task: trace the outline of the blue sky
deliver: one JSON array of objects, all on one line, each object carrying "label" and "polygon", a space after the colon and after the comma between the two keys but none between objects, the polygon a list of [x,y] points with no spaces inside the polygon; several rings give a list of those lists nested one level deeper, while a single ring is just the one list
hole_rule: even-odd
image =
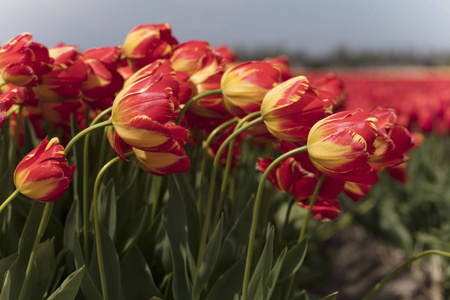
[{"label": "blue sky", "polygon": [[324,55],[342,45],[350,49],[363,50],[367,49],[395,51],[410,50],[420,53],[431,53],[450,50],[450,0],[370,0],[230,0],[226,1],[188,0],[75,0],[71,1],[57,0],[3,0],[9,4],[3,5],[0,20],[0,44],[21,33],[27,31],[33,34],[35,40],[49,47],[53,46],[58,42],[78,45],[82,50],[99,46],[121,45],[127,33],[138,24],[171,23],[174,36],[181,42],[195,39],[209,41],[213,46],[224,43],[234,47],[253,49],[261,47],[278,47],[290,50],[298,49],[310,55]]}]

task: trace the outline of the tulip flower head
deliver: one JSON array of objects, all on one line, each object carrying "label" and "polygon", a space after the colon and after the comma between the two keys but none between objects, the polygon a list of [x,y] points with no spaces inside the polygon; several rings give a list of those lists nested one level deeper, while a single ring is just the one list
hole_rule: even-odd
[{"label": "tulip flower head", "polygon": [[0,48],[0,72],[4,81],[21,86],[34,86],[39,83],[42,75],[52,70],[54,60],[49,55],[48,49],[44,46],[38,43],[32,42],[32,35],[29,33],[23,33],[12,39]]},{"label": "tulip flower head", "polygon": [[59,143],[59,139],[55,137],[48,142],[46,138],[19,163],[14,173],[14,183],[17,189],[24,195],[34,200],[44,202],[52,202],[57,200],[62,196],[69,186],[72,180],[72,176],[76,167],[75,165],[69,166],[65,156],[64,149]]},{"label": "tulip flower head", "polygon": [[123,44],[123,50],[131,68],[135,71],[158,59],[169,58],[172,54],[173,49],[178,45],[178,41],[172,36],[172,30],[170,24],[164,23],[166,24],[159,24],[139,25],[129,32]]},{"label": "tulip flower head", "polygon": [[318,95],[317,91],[310,86],[308,79],[304,76],[297,76],[281,83],[269,91],[265,96],[261,105],[261,114],[270,133],[276,137],[286,141],[295,142],[306,139],[311,128],[316,122],[331,114],[333,102],[333,100],[322,98]]},{"label": "tulip flower head", "polygon": [[318,170],[329,176],[346,181],[369,184],[374,184],[378,181],[378,177],[368,162],[369,158],[375,152],[374,142],[377,135],[377,128],[375,124],[378,120],[374,115],[364,112],[360,109],[355,109],[337,113],[321,120],[312,127],[308,136],[307,145],[309,155],[312,162]]},{"label": "tulip flower head", "polygon": [[281,82],[281,73],[278,67],[272,64],[264,62],[253,61],[240,64],[226,71],[222,77],[221,84],[224,106],[232,114],[240,118],[244,117],[250,113],[255,112],[260,110],[261,104],[266,93]]}]

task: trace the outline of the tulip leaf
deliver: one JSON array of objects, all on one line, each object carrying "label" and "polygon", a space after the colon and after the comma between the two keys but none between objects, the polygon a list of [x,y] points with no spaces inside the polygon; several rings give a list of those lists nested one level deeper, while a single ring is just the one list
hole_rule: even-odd
[{"label": "tulip leaf", "polygon": [[174,181],[177,188],[178,194],[184,205],[185,218],[187,227],[187,240],[193,255],[197,258],[198,249],[197,249],[200,242],[201,230],[201,226],[200,217],[197,210],[196,203],[196,199],[195,194],[192,187],[184,173],[179,173],[177,174],[173,174]]},{"label": "tulip leaf", "polygon": [[54,240],[53,238],[40,244],[39,245],[36,251],[35,261],[33,267],[31,277],[32,278],[29,283],[25,288],[25,299],[35,299],[36,297],[44,295],[48,289],[52,281],[56,268],[56,260],[54,250]]},{"label": "tulip leaf", "polygon": [[134,244],[125,255],[120,263],[121,273],[121,299],[148,299],[153,296],[164,297],[155,284],[150,270],[140,249]]},{"label": "tulip leaf", "polygon": [[188,229],[186,221],[186,211],[185,202],[177,195],[171,195],[166,205],[162,218],[163,225],[169,240],[170,246],[170,253],[172,254],[173,276],[173,289],[172,287],[173,295],[175,300],[191,300],[191,293],[192,285],[191,281],[187,275],[187,263],[181,249],[185,249],[187,244],[187,231]]},{"label": "tulip leaf", "polygon": [[45,204],[40,202],[34,201],[25,224],[19,243],[19,249],[17,258],[11,266],[9,270],[10,281],[11,281],[9,293],[10,299],[18,299],[22,285],[25,275],[28,264],[29,259],[34,242],[41,219],[44,210]]},{"label": "tulip leaf", "polygon": [[322,298],[319,300],[336,300],[337,298],[338,292],[335,292]]},{"label": "tulip leaf", "polygon": [[[64,229],[63,242],[63,246],[74,252],[75,248],[74,241],[78,241],[78,237],[74,239],[74,232],[79,232],[81,227],[81,217],[80,210],[79,199],[76,195],[66,218]],[[85,263],[83,261],[82,265]]]},{"label": "tulip leaf", "polygon": [[117,217],[117,213],[116,196],[114,182],[111,178],[106,185],[102,190],[99,197],[98,202],[98,209],[100,222],[104,227],[107,231],[112,240],[115,240],[116,230]]},{"label": "tulip leaf", "polygon": [[11,278],[10,273],[8,270],[5,275],[4,283],[3,284],[0,295],[0,300],[9,300],[11,299],[10,295],[11,287]]},{"label": "tulip leaf", "polygon": [[147,216],[149,215],[148,210],[148,204],[141,209],[135,213],[134,217],[130,220],[128,226],[125,226],[126,230],[122,230],[118,236],[117,243],[118,244],[117,248],[122,250],[119,250],[119,252],[122,255],[135,243],[143,231],[146,223],[147,223]]},{"label": "tulip leaf", "polygon": [[193,299],[199,299],[201,292],[208,282],[212,273],[213,273],[220,252],[222,239],[223,219],[223,215],[219,221],[206,247],[200,264],[195,278],[193,290]]},{"label": "tulip leaf", "polygon": [[[99,291],[95,285],[91,276],[87,269],[82,279],[81,284],[81,289],[84,295],[87,300],[101,300],[102,297]],[[73,237],[73,241],[72,243],[74,247],[73,252],[74,256],[75,264],[78,269],[82,268],[85,264],[81,247],[79,240],[78,232],[74,231]]]},{"label": "tulip leaf", "polygon": [[[114,300],[119,299],[120,295],[120,265],[118,256],[113,242],[108,234],[102,225],[100,223],[100,232],[102,253],[106,279],[108,296],[108,299]],[[89,272],[99,288],[101,285],[100,276],[98,264],[98,258],[97,254],[96,245],[94,246],[91,264],[89,267]]]},{"label": "tulip leaf", "polygon": [[0,260],[0,278],[2,281],[0,281],[1,284],[3,284],[3,280],[5,278],[4,276],[8,270],[17,258],[18,254],[16,253],[14,254],[13,254]]},{"label": "tulip leaf", "polygon": [[279,276],[279,281],[283,281],[289,278],[299,270],[303,262],[306,255],[307,249],[308,244],[306,238],[300,243],[296,244],[295,246],[288,250],[284,263]]},{"label": "tulip leaf", "polygon": [[266,299],[270,299],[275,289],[278,278],[284,263],[286,257],[287,249],[286,247],[280,254],[271,271],[269,275],[269,277],[266,283],[265,284],[269,290]]},{"label": "tulip leaf", "polygon": [[245,263],[245,259],[242,259],[237,262],[218,278],[210,290],[205,300],[227,300],[232,299],[241,292],[242,288],[242,283],[244,275]]},{"label": "tulip leaf", "polygon": [[274,230],[272,226],[267,234],[266,243],[264,248],[254,271],[249,283],[247,296],[249,300],[259,300],[268,299],[269,287],[266,285],[272,268],[273,252]]},{"label": "tulip leaf", "polygon": [[74,300],[78,292],[84,275],[86,271],[86,267],[84,265],[72,273],[68,276],[57,290],[51,294],[47,300]]}]

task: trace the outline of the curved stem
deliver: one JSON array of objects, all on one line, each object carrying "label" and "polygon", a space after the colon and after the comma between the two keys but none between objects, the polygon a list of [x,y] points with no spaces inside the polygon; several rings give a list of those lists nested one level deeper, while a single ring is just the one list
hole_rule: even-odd
[{"label": "curved stem", "polygon": [[[227,159],[222,180],[219,196],[217,203],[216,209],[213,220],[213,226],[217,223],[222,209],[225,196],[226,188],[228,180],[233,155],[233,151],[236,137],[230,141],[229,145]],[[239,130],[247,121],[255,117],[260,115],[260,112],[256,112],[248,115],[241,119],[236,126],[234,130],[235,131]]]},{"label": "curved stem", "polygon": [[24,299],[25,295],[25,291],[29,283],[31,276],[32,271],[37,250],[40,241],[50,219],[53,206],[53,202],[47,202],[45,206],[41,220],[38,229],[36,237],[34,241],[29,259],[26,271],[24,280],[22,284],[22,287],[20,292],[19,299],[20,300]]},{"label": "curved stem", "polygon": [[416,260],[428,255],[434,254],[449,258],[450,258],[450,253],[437,250],[429,250],[422,252],[412,257],[395,269],[376,285],[375,286],[362,300],[367,300],[371,298],[377,291],[393,277],[400,271],[405,267]]},{"label": "curved stem", "polygon": [[255,125],[261,123],[263,120],[261,116],[237,130],[232,133],[222,144],[219,148],[214,159],[212,171],[211,170],[210,182],[208,192],[208,196],[206,206],[206,211],[202,229],[200,244],[199,249],[198,263],[201,261],[206,244],[206,242],[212,210],[212,206],[214,191],[215,181],[217,170],[221,155],[227,146],[229,142],[239,135]]},{"label": "curved stem", "polygon": [[176,125],[178,125],[181,123],[181,119],[192,104],[202,98],[213,95],[222,94],[222,90],[220,89],[215,89],[217,90],[212,90],[201,94],[194,97],[187,102],[184,106],[179,113],[176,121]]},{"label": "curved stem", "polygon": [[199,192],[197,198],[197,208],[200,214],[201,211],[202,205],[202,200],[204,185],[204,180],[205,176],[203,176],[205,173],[207,158],[207,150],[213,139],[218,133],[233,123],[237,122],[238,118],[233,118],[223,123],[214,129],[210,134],[207,139],[203,144],[202,146],[203,152],[203,157],[201,165],[200,174],[201,174]]},{"label": "curved stem", "polygon": [[110,107],[106,109],[97,115],[91,123],[90,126],[92,126],[96,124],[106,115],[112,111],[112,107]]},{"label": "curved stem", "polygon": [[11,203],[14,198],[20,193],[18,189],[16,189],[0,206],[0,214],[9,204],[10,203]]},{"label": "curved stem", "polygon": [[312,209],[317,198],[317,196],[319,192],[323,182],[326,176],[325,174],[322,174],[317,183],[315,189],[311,198],[306,217],[305,218],[301,231],[298,241],[298,243],[302,242],[304,238],[308,222],[311,215]]},{"label": "curved stem", "polygon": [[95,125],[92,125],[89,127],[80,132],[75,136],[71,139],[65,148],[65,154],[67,155],[76,141],[77,141],[84,136],[92,131],[96,129],[101,128],[112,125],[112,121],[111,120],[107,120],[107,121],[102,122]]},{"label": "curved stem", "polygon": [[[102,169],[98,173],[94,184],[93,201],[93,209],[94,225],[95,235],[96,247],[98,262],[99,271],[102,289],[103,299],[108,299],[108,295],[106,281],[106,276],[104,266],[102,249],[101,240],[100,226],[98,208],[98,193],[101,179],[104,173],[108,170],[110,166],[122,159],[119,157],[115,157],[105,164]],[[125,154],[126,158],[135,153],[133,151]]]},{"label": "curved stem", "polygon": [[303,146],[290,151],[283,154],[274,160],[267,168],[263,174],[260,180],[258,187],[253,210],[251,229],[250,232],[248,248],[246,262],[244,275],[243,288],[242,300],[247,300],[247,295],[248,285],[250,277],[252,258],[254,250],[254,243],[255,241],[258,222],[260,206],[262,198],[262,194],[264,185],[267,178],[271,170],[282,161],[287,158],[293,155],[303,152],[307,151],[307,146]]},{"label": "curved stem", "polygon": [[[310,217],[312,212],[312,209],[317,198],[317,196],[319,192],[323,182],[326,176],[325,174],[322,174],[317,183],[312,195],[306,216],[302,227],[301,230],[297,244],[300,244],[303,240],[304,239],[307,226]],[[285,295],[285,300],[291,299],[290,296],[291,296],[293,287],[296,281],[296,274],[293,274],[290,279],[288,285],[287,291]]]}]

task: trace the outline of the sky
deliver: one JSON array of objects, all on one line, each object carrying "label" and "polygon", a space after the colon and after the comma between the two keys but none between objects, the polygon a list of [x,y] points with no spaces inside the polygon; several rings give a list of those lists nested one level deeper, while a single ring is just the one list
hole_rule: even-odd
[{"label": "sky", "polygon": [[213,46],[227,44],[233,48],[256,49],[263,47],[293,51],[297,50],[312,56],[326,55],[341,46],[351,50],[396,51],[411,51],[422,54],[445,52],[450,52],[450,0],[444,0],[277,0],[229,0],[225,1],[201,0],[52,0],[0,0],[3,4],[0,17],[0,45],[23,32],[32,32],[35,41],[43,44],[50,48],[59,42],[77,45],[82,51],[94,47],[121,45],[129,31],[139,24],[149,24],[168,23],[172,25],[173,35],[181,42],[192,40],[206,40]]}]

